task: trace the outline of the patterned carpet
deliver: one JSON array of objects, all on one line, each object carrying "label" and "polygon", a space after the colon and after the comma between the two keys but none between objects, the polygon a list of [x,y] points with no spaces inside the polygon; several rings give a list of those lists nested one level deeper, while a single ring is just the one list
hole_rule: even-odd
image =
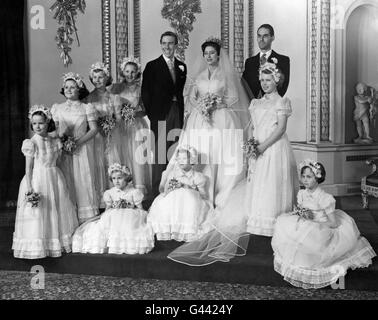
[{"label": "patterned carpet", "polygon": [[327,289],[323,290],[306,290],[294,288],[286,288],[263,286],[181,281],[151,280],[98,276],[62,274],[45,274],[44,289],[32,289],[31,284],[34,274],[26,272],[0,271],[0,299],[5,300],[98,300],[175,300],[282,300],[288,299],[299,300],[378,300],[378,292]]}]

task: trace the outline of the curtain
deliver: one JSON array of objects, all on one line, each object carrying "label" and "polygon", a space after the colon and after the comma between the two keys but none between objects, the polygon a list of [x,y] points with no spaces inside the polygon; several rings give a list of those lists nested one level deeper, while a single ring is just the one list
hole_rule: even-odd
[{"label": "curtain", "polygon": [[25,159],[20,150],[22,142],[26,137],[28,124],[27,118],[28,106],[28,84],[27,49],[27,37],[26,10],[27,6],[26,1],[4,0],[0,0],[0,68],[1,72],[0,83],[0,197],[0,205],[3,206],[8,201],[17,199],[18,190],[19,184],[24,172]]}]

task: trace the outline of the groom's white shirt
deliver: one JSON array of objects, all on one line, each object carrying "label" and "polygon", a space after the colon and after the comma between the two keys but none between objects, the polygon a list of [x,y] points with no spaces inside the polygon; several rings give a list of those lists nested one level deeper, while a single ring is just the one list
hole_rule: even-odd
[{"label": "groom's white shirt", "polygon": [[[265,53],[265,56],[267,60],[270,56],[272,52],[272,49],[271,49]],[[261,58],[264,53],[260,51],[259,57],[261,60]]]}]

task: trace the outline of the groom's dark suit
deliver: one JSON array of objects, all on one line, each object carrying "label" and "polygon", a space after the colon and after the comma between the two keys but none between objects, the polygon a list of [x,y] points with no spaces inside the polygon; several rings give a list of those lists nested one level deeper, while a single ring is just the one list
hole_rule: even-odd
[{"label": "groom's dark suit", "polygon": [[[147,63],[143,73],[142,90],[142,100],[148,117],[151,123],[151,129],[155,136],[155,145],[154,164],[152,170],[152,187],[154,195],[157,195],[162,171],[165,170],[167,159],[167,151],[174,141],[166,141],[165,136],[166,146],[163,150],[159,150],[158,137],[158,121],[165,121],[166,125],[166,133],[173,129],[182,129],[183,123],[184,105],[183,90],[186,80],[187,69],[184,63],[175,58],[174,63],[175,82],[173,79],[166,61],[162,54],[160,57]],[[165,164],[157,164],[158,155],[164,153]],[[164,147],[160,146],[160,149]]]},{"label": "groom's dark suit", "polygon": [[[263,94],[259,78],[260,58],[260,53],[245,60],[245,69],[242,76],[247,83],[249,87],[253,94],[254,98],[257,98]],[[279,54],[273,50],[267,60],[269,62],[273,62],[273,58],[277,58],[277,67],[281,70],[284,75],[284,81],[281,86],[277,87],[278,93],[282,96],[284,96],[287,90],[289,84],[290,76],[290,61],[289,57]]]}]

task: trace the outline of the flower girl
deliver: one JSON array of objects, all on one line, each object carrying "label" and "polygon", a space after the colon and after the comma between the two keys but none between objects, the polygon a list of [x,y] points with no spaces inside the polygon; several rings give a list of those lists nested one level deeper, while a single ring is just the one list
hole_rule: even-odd
[{"label": "flower girl", "polygon": [[130,170],[126,167],[116,163],[109,166],[108,173],[114,187],[104,192],[104,199],[106,206],[106,210],[100,217],[96,217],[86,222],[77,229],[73,237],[73,252],[94,253],[133,254],[145,254],[152,250],[154,246],[154,236],[151,228],[146,223],[147,212],[142,209],[143,193],[132,186],[132,176]]},{"label": "flower girl", "polygon": [[305,288],[322,288],[337,282],[338,278],[345,275],[349,267],[353,269],[369,266],[376,255],[369,243],[360,233],[353,219],[343,211],[335,209],[335,199],[320,188],[319,184],[325,180],[325,170],[322,164],[311,160],[307,160],[300,164],[301,179],[305,189],[298,192],[298,205],[293,212],[281,215],[277,220],[272,241],[272,245],[274,252],[274,268],[279,273],[289,282],[295,286]]},{"label": "flower girl", "polygon": [[47,256],[54,257],[61,257],[62,251],[71,252],[71,237],[78,224],[76,210],[70,199],[65,179],[60,169],[55,165],[62,148],[60,140],[49,136],[48,132],[55,129],[50,111],[42,105],[35,105],[30,109],[29,116],[31,128],[35,133],[31,139],[24,139],[21,150],[26,158],[25,176],[21,182],[19,192],[14,235],[12,248],[16,258],[35,259],[43,258]]},{"label": "flower girl", "polygon": [[141,65],[138,59],[131,56],[124,58],[121,64],[121,72],[124,78],[124,82],[112,86],[111,92],[119,95],[123,104],[117,111],[118,115],[122,118],[121,124],[123,141],[122,148],[122,159],[126,165],[132,170],[134,183],[135,187],[142,190],[146,197],[151,192],[151,170],[150,166],[147,162],[148,156],[147,152],[149,148],[145,148],[141,145],[147,140],[145,136],[148,132],[148,125],[144,117],[146,116],[144,107],[141,98],[141,85],[140,81],[141,73]]},{"label": "flower girl", "polygon": [[210,231],[211,225],[208,218],[212,217],[213,210],[206,191],[207,177],[193,168],[194,164],[198,162],[198,156],[197,152],[194,148],[186,146],[182,146],[177,148],[175,156],[176,160],[173,170],[163,172],[160,187],[160,195],[156,198],[152,204],[148,215],[147,220],[152,226],[158,240],[192,241],[198,238],[203,234]]}]

